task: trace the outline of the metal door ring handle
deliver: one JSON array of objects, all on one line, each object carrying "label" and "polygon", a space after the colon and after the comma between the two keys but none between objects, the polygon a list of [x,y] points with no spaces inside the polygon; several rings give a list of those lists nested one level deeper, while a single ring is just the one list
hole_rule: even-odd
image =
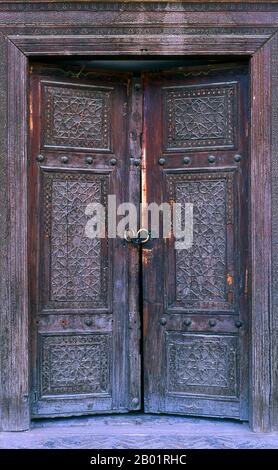
[{"label": "metal door ring handle", "polygon": [[[146,228],[142,228],[138,230],[137,234],[137,238],[140,244],[144,244],[148,242],[150,238],[150,234],[148,230]],[[146,233],[146,237],[142,240],[143,237],[140,236],[141,232],[142,233],[144,232]]]},{"label": "metal door ring handle", "polygon": [[128,242],[132,242],[132,239],[136,238],[136,235],[134,230],[130,229],[124,231],[124,239]]},{"label": "metal door ring handle", "polygon": [[[146,228],[142,228],[137,231],[137,235],[135,231],[131,229],[127,230],[124,231],[124,238],[127,242],[132,243],[138,246],[138,245],[147,243],[149,241],[150,237],[150,233]],[[145,237],[140,235],[144,233],[145,233]]]}]

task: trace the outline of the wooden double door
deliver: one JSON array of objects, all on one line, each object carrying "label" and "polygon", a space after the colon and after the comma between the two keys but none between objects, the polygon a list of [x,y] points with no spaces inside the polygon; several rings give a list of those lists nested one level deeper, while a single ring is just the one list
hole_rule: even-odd
[{"label": "wooden double door", "polygon": [[[147,412],[248,419],[248,259],[249,248],[248,161],[248,69],[242,64],[219,64],[143,74],[99,72],[87,68],[33,66],[30,75],[30,126],[29,191],[29,253],[32,417],[58,416],[142,410]],[[133,202],[138,212],[140,202],[146,203],[191,205],[193,211],[192,246],[176,250],[173,228],[166,238],[156,232],[146,244],[129,242],[119,234],[113,238],[113,229],[126,213],[112,215],[111,196],[116,197],[115,210],[123,203]],[[92,217],[91,203],[105,207],[105,227],[100,237],[89,237],[86,228]],[[144,217],[144,228],[149,228],[150,218]]]}]

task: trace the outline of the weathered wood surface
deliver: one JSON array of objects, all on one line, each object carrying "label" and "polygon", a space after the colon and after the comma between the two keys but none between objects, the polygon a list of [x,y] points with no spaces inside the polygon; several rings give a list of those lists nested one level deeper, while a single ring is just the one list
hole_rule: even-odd
[{"label": "weathered wood surface", "polygon": [[[127,248],[128,250],[128,266],[129,304],[129,367],[130,375],[129,379],[130,387],[130,410],[136,410],[141,409],[141,359],[141,343],[142,335],[141,330],[142,326],[140,296],[141,290],[141,269],[140,262],[141,254],[139,248],[130,243]],[[129,122],[129,149],[130,167],[128,179],[129,191],[129,202],[131,202],[137,207],[138,215],[140,212],[141,190],[142,141],[143,107],[143,92],[141,79],[134,77],[130,80],[129,91],[130,99]]]},{"label": "weathered wood surface", "polygon": [[[24,354],[27,345],[26,270],[23,260],[27,260],[24,217],[21,200],[19,205],[8,206],[9,188],[17,188],[16,196],[26,186],[25,160],[23,152],[26,140],[24,116],[26,64],[25,55],[39,54],[40,48],[45,50],[47,54],[63,55],[76,52],[92,54],[96,53],[120,55],[139,54],[160,55],[175,52],[175,41],[178,53],[191,55],[194,51],[202,55],[219,53],[223,55],[236,54],[252,57],[253,87],[260,91],[261,97],[251,101],[253,124],[250,129],[253,142],[252,148],[261,155],[265,144],[267,154],[272,161],[272,226],[273,260],[272,271],[268,262],[270,253],[270,211],[269,198],[270,164],[252,153],[251,157],[258,165],[253,181],[257,181],[256,191],[252,196],[251,217],[260,223],[260,232],[264,237],[254,236],[252,245],[258,255],[258,262],[252,252],[252,285],[259,289],[253,302],[252,354],[253,360],[249,375],[260,373],[259,367],[263,367],[255,388],[251,387],[251,394],[254,399],[251,412],[254,429],[265,430],[277,426],[277,308],[276,289],[271,298],[271,275],[275,288],[278,269],[275,252],[276,246],[278,217],[276,209],[277,205],[276,164],[277,147],[275,126],[277,126],[276,111],[277,107],[276,76],[277,38],[273,38],[269,52],[267,43],[277,29],[277,2],[238,3],[234,2],[191,3],[129,2],[125,3],[49,2],[0,2],[0,19],[1,31],[4,36],[13,36],[8,48],[6,39],[1,40],[1,137],[0,141],[1,173],[0,217],[2,234],[1,241],[1,337],[3,344],[1,355],[1,384],[2,428],[12,430],[25,429],[28,425],[28,413],[22,400],[26,394],[27,381],[26,374],[27,360]],[[19,168],[8,172],[7,154],[11,157],[12,169],[17,155],[23,155]],[[22,243],[18,257],[14,256],[11,233],[16,241]],[[270,136],[261,130],[269,123],[269,110],[274,130]],[[10,88],[9,96],[10,120],[7,119],[7,83]],[[118,36],[131,37],[122,47]],[[12,63],[17,56],[13,70],[7,66],[9,56]],[[23,323],[26,337],[20,336],[19,329]],[[86,40],[91,41],[91,49],[83,48]],[[78,34],[82,43],[78,45],[74,38]],[[15,105],[17,110],[15,127],[13,117]],[[156,36],[153,41],[149,50],[150,36]],[[51,35],[58,36],[55,40],[48,42]],[[134,40],[134,34],[138,36],[137,49]],[[178,39],[184,37],[184,49]],[[266,59],[272,64],[272,70],[267,66]],[[68,36],[66,44],[64,35],[72,35],[72,41]],[[269,415],[269,404],[271,404],[271,421]],[[158,44],[163,37],[163,48]],[[92,26],[94,18],[98,27]],[[272,92],[266,93],[271,84]],[[29,37],[20,39],[21,34]],[[257,311],[259,318],[253,318]],[[6,75],[9,70],[11,79]],[[223,42],[223,35],[228,40]],[[55,49],[50,49],[55,42]],[[107,34],[111,36],[107,42]],[[98,34],[100,40],[98,49]],[[272,300],[272,307],[268,298]]]},{"label": "weathered wood surface", "polygon": [[8,153],[0,175],[4,178],[2,189],[7,205],[2,214],[7,217],[2,221],[5,235],[3,251],[6,256],[6,265],[0,276],[5,284],[5,290],[1,299],[1,396],[2,428],[18,430],[27,429],[29,425],[29,373],[28,334],[28,306],[27,255],[27,126],[27,59],[20,51],[12,46],[10,42],[5,42],[8,49],[8,73],[9,79],[7,95],[8,99],[7,117],[3,115],[3,123],[7,118],[7,126],[3,126],[7,133]]},{"label": "weathered wood surface", "polygon": [[277,202],[278,196],[278,104],[278,36],[277,34],[271,39],[270,62],[270,80],[271,88],[268,96],[269,102],[268,108],[271,114],[270,119],[270,153],[269,157],[271,166],[270,170],[271,174],[271,202],[269,210],[271,210],[271,240],[272,250],[271,257],[272,269],[271,273],[272,285],[272,289],[269,308],[270,316],[270,326],[269,324],[271,348],[270,354],[271,362],[271,382],[270,386],[271,424],[272,429],[278,430],[278,278],[277,274],[278,270],[278,206]]},{"label": "weathered wood surface", "polygon": [[271,322],[270,318],[271,312],[271,285],[269,281],[271,276],[271,147],[270,107],[269,107],[271,91],[269,87],[271,59],[270,57],[271,41],[264,45],[251,60],[251,98],[252,102],[251,113],[251,149],[251,255],[253,260],[251,281],[252,289],[252,324],[251,333],[252,337],[258,340],[252,342],[251,352],[252,364],[251,384],[253,407],[256,411],[252,420],[254,430],[267,430],[270,426],[271,366],[271,360],[270,349],[271,345],[270,328]]},{"label": "weathered wood surface", "polygon": [[[128,173],[128,145],[127,132],[128,114],[127,95],[128,77],[106,75],[71,78],[51,73],[51,67],[37,71],[34,65],[31,80],[31,147],[29,171],[29,285],[31,311],[32,391],[32,417],[128,410],[129,405],[128,358],[128,262],[125,245],[120,238],[108,238],[108,194],[116,195],[118,205],[128,199]],[[91,203],[102,204],[106,211],[106,226],[102,238],[90,238],[85,229],[94,212],[87,211]]]},{"label": "weathered wood surface", "polygon": [[[143,294],[146,308],[144,335],[145,351],[145,404],[147,412],[163,412],[248,419],[248,374],[248,360],[250,317],[248,306],[249,236],[249,154],[248,149],[249,101],[248,67],[235,64],[223,68],[219,65],[195,68],[179,68],[178,72],[166,72],[146,74],[145,91],[145,124],[146,182],[147,202],[181,203],[183,214],[185,202],[193,204],[193,247],[176,250],[173,234],[168,241],[161,236],[146,245],[145,253]],[[217,122],[217,126],[211,126],[212,121]],[[184,224],[190,223],[185,217]]]}]

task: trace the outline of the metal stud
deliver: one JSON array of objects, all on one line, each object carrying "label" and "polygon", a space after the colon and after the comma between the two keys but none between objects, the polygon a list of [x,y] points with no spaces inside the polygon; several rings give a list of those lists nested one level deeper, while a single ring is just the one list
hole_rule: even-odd
[{"label": "metal stud", "polygon": [[189,327],[192,323],[193,322],[189,319],[187,319],[184,321],[184,325],[187,327]]},{"label": "metal stud", "polygon": [[138,167],[139,165],[140,167],[141,161],[140,159],[134,159],[133,163],[135,164],[133,165]]},{"label": "metal stud", "polygon": [[91,319],[85,319],[84,322],[85,325],[88,326],[92,326],[92,322],[93,323]]},{"label": "metal stud", "polygon": [[117,159],[115,158],[111,158],[110,160],[110,164],[113,166],[115,166],[117,163]]},{"label": "metal stud", "polygon": [[187,165],[191,163],[191,158],[187,156],[183,158],[183,163]]},{"label": "metal stud", "polygon": [[89,156],[88,155],[85,159],[86,163],[91,165],[93,162],[93,157]]},{"label": "metal stud", "polygon": [[36,160],[39,162],[43,162],[45,159],[44,155],[40,154],[36,157]]},{"label": "metal stud", "polygon": [[240,328],[243,324],[244,323],[240,320],[236,320],[235,322],[235,326],[238,328]]},{"label": "metal stud", "polygon": [[164,165],[166,161],[165,158],[159,158],[158,162],[159,164],[159,165],[163,166]]},{"label": "metal stud", "polygon": [[213,327],[216,326],[216,320],[214,319],[210,319],[209,322],[209,326]]},{"label": "metal stud", "polygon": [[69,161],[69,157],[65,156],[62,156],[61,158],[61,162],[65,164],[67,164]]},{"label": "metal stud", "polygon": [[211,154],[208,158],[209,163],[214,163],[216,161],[216,157],[212,155]]},{"label": "metal stud", "polygon": [[132,406],[133,407],[137,407],[139,404],[139,400],[136,396],[135,398],[133,398],[131,402]]},{"label": "metal stud", "polygon": [[241,155],[237,154],[235,155],[234,156],[234,161],[238,163],[239,162],[240,162],[242,158]]},{"label": "metal stud", "polygon": [[167,323],[166,317],[165,319],[164,317],[160,319],[160,324],[163,326],[165,326]]}]

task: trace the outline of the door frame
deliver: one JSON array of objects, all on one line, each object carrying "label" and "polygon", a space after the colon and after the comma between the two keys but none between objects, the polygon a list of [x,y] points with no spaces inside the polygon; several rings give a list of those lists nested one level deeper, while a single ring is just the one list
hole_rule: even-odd
[{"label": "door frame", "polygon": [[[1,116],[0,145],[1,185],[0,208],[2,233],[0,275],[2,280],[0,288],[1,308],[1,428],[6,431],[26,430],[30,427],[29,352],[29,307],[27,261],[27,178],[28,154],[28,57],[81,55],[92,56],[180,56],[242,56],[250,59],[251,101],[250,145],[251,169],[251,283],[252,299],[251,303],[250,424],[254,431],[268,431],[278,429],[278,376],[277,372],[278,352],[278,340],[277,295],[272,297],[272,285],[277,288],[278,253],[272,252],[272,236],[275,247],[278,234],[278,204],[271,205],[271,199],[278,201],[278,113],[277,109],[278,87],[277,77],[278,65],[278,4],[267,4],[261,9],[261,3],[230,4],[166,3],[99,3],[73,2],[64,4],[60,2],[37,2],[37,6],[30,1],[20,9],[21,3],[0,7],[0,51],[2,66],[0,77],[0,93]],[[128,291],[136,292],[136,273]],[[97,27],[90,26],[90,18],[96,20]],[[34,25],[23,28],[25,22]]]}]

